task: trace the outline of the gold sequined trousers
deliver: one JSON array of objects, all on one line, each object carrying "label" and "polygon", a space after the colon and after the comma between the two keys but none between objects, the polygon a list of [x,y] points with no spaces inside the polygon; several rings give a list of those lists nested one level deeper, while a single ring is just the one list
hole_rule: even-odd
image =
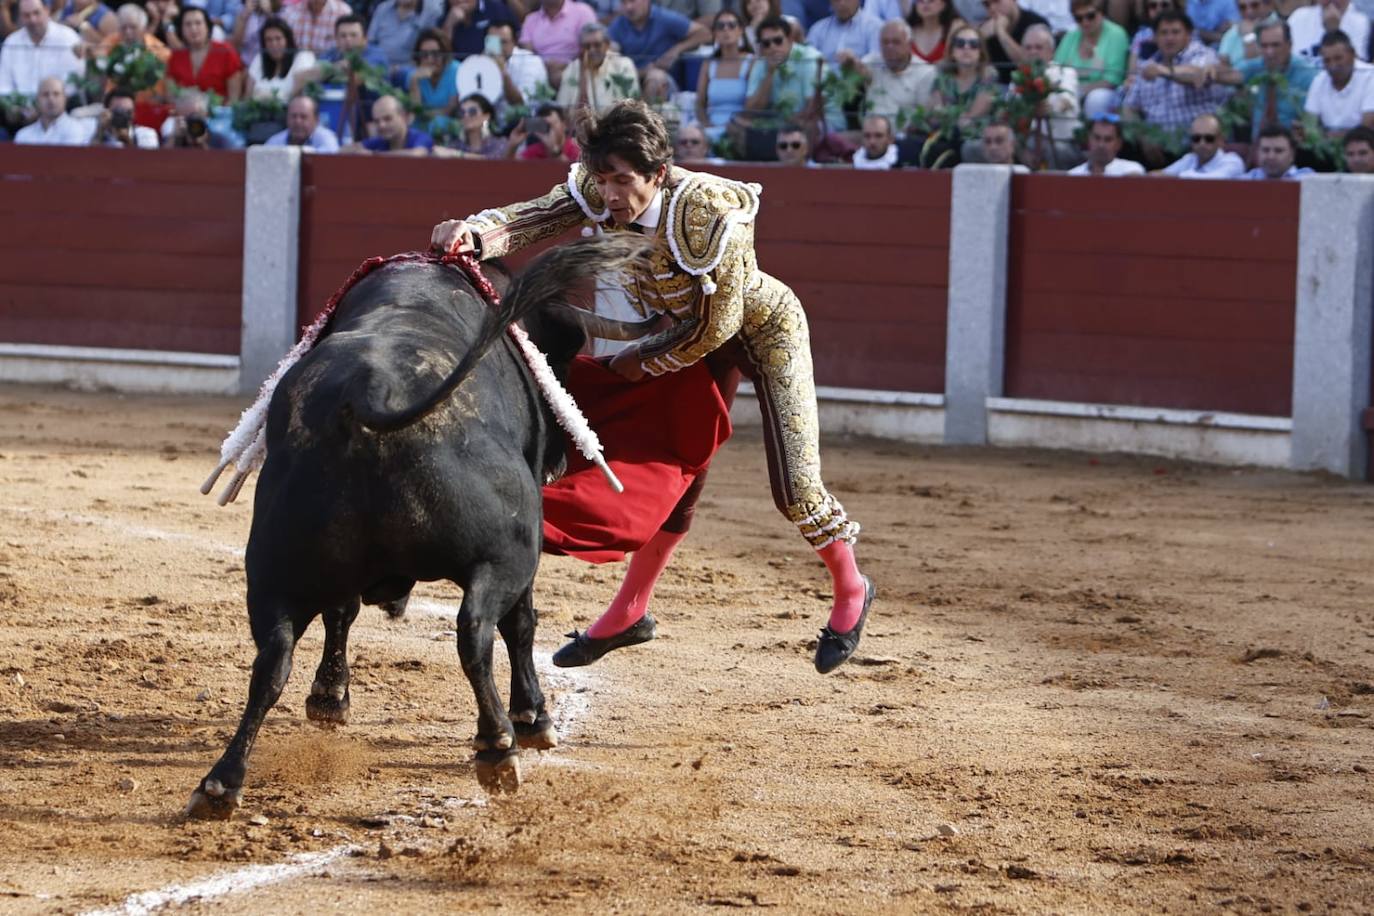
[{"label": "gold sequined trousers", "polygon": [[745,321],[738,336],[747,355],[762,416],[769,475],[775,504],[799,529],[810,545],[819,550],[838,540],[854,543],[861,527],[848,518],[841,504],[826,490],[821,476],[818,415],[808,325],[799,299],[791,289],[777,279],[759,271],[752,279],[746,292]]}]

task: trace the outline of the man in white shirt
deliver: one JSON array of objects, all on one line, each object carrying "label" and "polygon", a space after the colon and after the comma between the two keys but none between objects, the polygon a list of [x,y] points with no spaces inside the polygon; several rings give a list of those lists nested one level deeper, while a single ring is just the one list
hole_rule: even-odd
[{"label": "man in white shirt", "polygon": [[1222,150],[1222,125],[1215,115],[1202,115],[1193,120],[1190,130],[1191,151],[1172,164],[1151,174],[1191,179],[1215,179],[1238,178],[1245,173],[1244,161],[1237,154]]},{"label": "man in white shirt", "polygon": [[20,0],[19,7],[22,28],[8,36],[0,47],[0,95],[19,93],[29,96],[36,96],[40,81],[47,77],[58,77],[66,86],[68,75],[81,73],[84,67],[76,54],[81,42],[77,33],[67,26],[50,21],[49,10],[42,0]]},{"label": "man in white shirt", "polygon": [[510,107],[534,104],[536,92],[540,86],[550,87],[549,76],[546,65],[538,55],[517,45],[513,27],[507,23],[494,23],[487,28],[487,53],[496,63],[502,74],[502,92],[498,109],[504,112]]},{"label": "man in white shirt", "polygon": [[869,115],[864,120],[862,126],[862,146],[853,156],[852,164],[856,169],[867,170],[888,170],[894,168],[897,162],[898,152],[891,122],[887,117],[880,115]]},{"label": "man in white shirt", "polygon": [[1117,158],[1123,143],[1123,137],[1119,118],[1112,116],[1095,119],[1090,126],[1088,137],[1088,153],[1086,162],[1068,171],[1070,175],[1084,175],[1112,177],[1145,175],[1145,168],[1138,162]]},{"label": "man in white shirt", "polygon": [[1353,6],[1350,0],[1319,0],[1310,5],[1301,7],[1293,11],[1287,20],[1292,36],[1293,52],[1314,61],[1319,59],[1321,43],[1325,35],[1339,30],[1346,34],[1360,59],[1367,60],[1371,24],[1369,18]]},{"label": "man in white shirt", "polygon": [[1305,110],[1316,116],[1328,135],[1339,138],[1347,130],[1360,125],[1374,127],[1374,68],[1358,63],[1349,39],[1343,32],[1335,31],[1324,36],[1321,43],[1321,54],[1324,70],[1314,78],[1306,96]]},{"label": "man in white shirt", "polygon": [[44,145],[85,145],[89,140],[93,122],[83,123],[65,113],[66,96],[63,82],[55,77],[46,77],[39,85],[36,103],[39,116],[38,120],[18,131],[14,143],[19,144]]},{"label": "man in white shirt", "polygon": [[896,118],[898,111],[927,107],[938,72],[935,66],[915,60],[912,50],[912,36],[910,26],[902,20],[884,22],[879,34],[879,50],[858,60],[848,51],[840,52],[841,67],[854,67],[867,85],[866,103],[869,112]]},{"label": "man in white shirt", "polygon": [[299,146],[306,150],[322,153],[336,153],[339,149],[339,142],[334,132],[319,123],[318,106],[314,99],[306,95],[301,95],[292,99],[287,107],[286,118],[287,128],[270,137],[263,145],[270,146]]},{"label": "man in white shirt", "polygon": [[833,15],[815,22],[807,32],[807,43],[823,54],[827,62],[834,66],[841,65],[840,53],[847,52],[846,57],[860,59],[879,50],[879,34],[884,22],[860,7],[860,0],[829,0]]}]

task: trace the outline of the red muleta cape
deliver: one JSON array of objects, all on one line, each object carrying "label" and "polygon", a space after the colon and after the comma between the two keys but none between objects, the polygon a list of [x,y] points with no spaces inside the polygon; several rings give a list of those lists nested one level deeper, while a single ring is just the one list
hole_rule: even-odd
[{"label": "red muleta cape", "polygon": [[604,362],[580,355],[570,367],[567,387],[602,442],[608,463],[625,487],[624,494],[616,494],[597,467],[581,456],[570,443],[567,474],[544,488],[544,553],[574,556],[591,563],[615,562],[642,546],[657,532],[692,482],[732,433],[728,410],[705,363],[633,383],[612,372]]}]

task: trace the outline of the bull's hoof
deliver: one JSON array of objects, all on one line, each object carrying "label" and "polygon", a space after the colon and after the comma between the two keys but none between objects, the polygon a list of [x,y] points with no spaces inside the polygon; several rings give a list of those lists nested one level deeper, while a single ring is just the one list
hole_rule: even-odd
[{"label": "bull's hoof", "polygon": [[480,752],[475,759],[475,769],[478,781],[484,790],[491,794],[509,794],[517,792],[522,782],[518,755],[512,752],[493,759],[488,752]]},{"label": "bull's hoof", "polygon": [[410,596],[411,595],[407,594],[393,601],[387,601],[380,604],[381,609],[388,615],[389,619],[398,620],[404,617]]},{"label": "bull's hoof", "polygon": [[[518,746],[523,749],[548,750],[558,747],[558,737],[552,721],[546,713],[529,711],[522,715],[512,713],[511,718]],[[534,721],[521,721],[531,716]]]},{"label": "bull's hoof", "polygon": [[184,812],[187,817],[198,819],[209,819],[228,820],[241,805],[242,795],[242,788],[227,789],[216,779],[206,778],[193,794],[188,802]]},{"label": "bull's hoof", "polygon": [[316,692],[312,687],[312,694],[306,699],[306,714],[308,719],[324,728],[332,728],[347,725],[350,703],[347,687],[341,697],[336,697],[327,692]]}]

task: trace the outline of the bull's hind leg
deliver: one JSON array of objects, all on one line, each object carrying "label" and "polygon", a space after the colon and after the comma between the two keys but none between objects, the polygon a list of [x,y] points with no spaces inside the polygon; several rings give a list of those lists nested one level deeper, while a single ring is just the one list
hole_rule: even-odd
[{"label": "bull's hind leg", "polygon": [[509,713],[519,747],[544,750],[556,747],[558,743],[555,728],[545,709],[545,699],[540,687],[532,655],[537,619],[537,614],[533,606],[531,590],[527,589],[497,625],[506,646],[510,662],[511,676]]},{"label": "bull's hind leg", "polygon": [[465,592],[457,622],[459,660],[474,692],[478,711],[478,729],[474,740],[476,774],[481,785],[489,792],[514,792],[520,786],[520,774],[514,730],[504,710],[492,673],[492,653],[497,622],[512,607],[531,577],[526,575],[520,585],[513,584],[513,570],[484,566],[474,570]]},{"label": "bull's hind leg", "polygon": [[196,789],[187,805],[186,812],[191,817],[228,819],[240,804],[248,756],[267,713],[278,700],[290,674],[295,645],[314,615],[310,612],[297,611],[279,603],[255,603],[250,595],[249,608],[253,635],[258,652],[253,664],[246,707],[239,727],[222,756]]},{"label": "bull's hind leg", "polygon": [[323,614],[325,637],[323,652],[306,705],[307,718],[323,726],[338,726],[346,724],[350,705],[349,688],[350,675],[347,658],[347,642],[349,629],[359,613],[360,599],[355,599],[345,605],[327,610]]}]

